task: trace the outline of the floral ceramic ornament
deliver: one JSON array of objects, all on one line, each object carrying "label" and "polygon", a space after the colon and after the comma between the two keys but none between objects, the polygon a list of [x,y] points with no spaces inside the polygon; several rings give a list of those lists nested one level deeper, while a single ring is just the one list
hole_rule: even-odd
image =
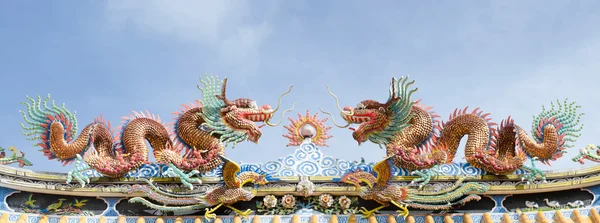
[{"label": "floral ceramic ornament", "polygon": [[290,194],[286,194],[288,195],[284,195],[281,199],[281,203],[282,207],[289,209],[294,208],[296,204],[296,200],[294,196]]},{"label": "floral ceramic ornament", "polygon": [[269,209],[274,208],[277,206],[277,198],[275,196],[271,195],[268,195],[263,198],[263,200],[264,206]]},{"label": "floral ceramic ornament", "polygon": [[324,125],[326,120],[327,122],[327,118],[320,120],[318,118],[318,113],[316,113],[312,116],[310,116],[308,109],[304,117],[299,112],[298,117],[300,117],[296,120],[289,118],[291,124],[284,127],[288,130],[288,134],[284,135],[283,136],[289,139],[289,143],[285,146],[298,146],[302,144],[305,139],[310,139],[311,142],[318,146],[329,146],[325,143],[327,139],[333,137],[326,132],[333,127]]},{"label": "floral ceramic ornament", "polygon": [[338,201],[340,208],[340,209],[344,210],[349,209],[352,203],[352,200],[349,198],[345,196],[341,196],[338,200]]},{"label": "floral ceramic ornament", "polygon": [[314,183],[309,180],[309,177],[303,176],[302,176],[300,181],[297,185],[296,187],[296,191],[306,197],[312,195],[315,189],[315,187]]},{"label": "floral ceramic ornament", "polygon": [[319,203],[321,207],[325,208],[329,208],[333,206],[334,202],[334,201],[333,197],[329,194],[323,194],[319,196]]}]

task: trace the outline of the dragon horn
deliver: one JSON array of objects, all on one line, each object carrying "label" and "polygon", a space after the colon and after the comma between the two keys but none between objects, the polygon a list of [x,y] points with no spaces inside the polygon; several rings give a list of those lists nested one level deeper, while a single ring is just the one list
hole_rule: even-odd
[{"label": "dragon horn", "polygon": [[[282,118],[278,123],[274,124],[273,125],[270,121],[272,117],[271,117],[266,120],[265,119],[265,124],[269,125],[269,126],[273,127],[277,126],[281,124],[286,113],[291,111],[294,109],[295,105],[295,103],[294,102],[292,108],[285,110],[282,114]],[[289,90],[285,92],[282,94],[281,95],[278,101],[277,107],[272,111],[268,112],[264,112],[267,114],[273,114],[279,110],[281,105],[282,98],[287,94],[290,93],[293,87],[293,86],[294,85],[290,86]]]},{"label": "dragon horn", "polygon": [[[327,84],[326,86],[328,93],[332,96],[333,96],[336,102],[336,107],[337,105],[338,109],[342,114],[351,116],[352,114],[353,116],[353,111],[351,111],[347,112],[342,109],[339,104],[339,100],[337,96],[331,92],[331,91]],[[320,109],[321,112],[330,116],[333,123],[335,125],[340,128],[346,128],[350,126],[351,122],[348,122],[347,120],[347,124],[343,126],[338,124],[337,123],[335,120],[333,115],[329,112],[327,112],[322,109]]]},{"label": "dragon horn", "polygon": [[389,92],[389,96],[390,100],[396,97],[397,93],[396,84],[397,86],[397,79],[394,77],[393,76],[390,84]]},{"label": "dragon horn", "polygon": [[223,101],[226,105],[230,106],[231,104],[228,99],[227,100],[226,94],[227,78],[224,78],[221,91],[221,95],[215,95],[216,98]]}]

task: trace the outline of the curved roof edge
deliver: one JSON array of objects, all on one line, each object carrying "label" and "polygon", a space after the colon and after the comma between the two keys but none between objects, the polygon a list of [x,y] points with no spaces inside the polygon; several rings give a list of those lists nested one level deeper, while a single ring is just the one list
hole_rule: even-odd
[{"label": "curved roof edge", "polygon": [[[84,196],[103,196],[122,197],[126,195],[122,192],[134,184],[144,183],[133,178],[92,178],[91,184],[83,188],[76,184],[66,184],[66,178],[67,174],[44,172],[6,166],[0,166],[0,186],[25,191],[52,194],[58,194]],[[547,176],[548,182],[544,183],[527,184],[522,182],[519,175],[496,176],[489,175],[470,177],[465,181],[477,181],[489,186],[489,190],[484,194],[516,194],[550,192],[600,185],[600,166],[583,169],[558,172],[548,172]],[[327,193],[343,195],[352,195],[356,193],[354,187],[346,184],[336,183],[335,177],[327,176],[313,176],[308,179],[317,185],[316,193]],[[289,177],[281,177],[279,182],[273,183],[259,188],[258,195],[296,193],[296,185],[300,180],[299,176],[291,176]],[[197,187],[199,191],[212,189],[221,179],[215,177],[202,178],[203,184]],[[440,176],[439,178],[432,180],[432,187],[445,187],[448,182],[458,178],[460,176]],[[177,178],[155,178],[154,182],[171,187],[181,187]],[[394,179],[395,183],[407,185],[415,176],[401,176]]]},{"label": "curved roof edge", "polygon": [[[513,213],[471,213],[441,214],[413,215],[408,216],[406,222],[424,222],[426,223],[441,222],[529,222],[533,221],[538,222],[596,222],[600,220],[595,207],[577,209],[549,211]],[[59,222],[57,223],[80,222],[103,222],[107,223],[142,222],[196,222],[196,220],[203,221],[202,217],[193,216],[175,217],[139,216],[93,216],[89,217],[83,216],[61,216],[30,214],[0,211],[0,223],[19,222],[38,223]],[[366,222],[361,216],[355,215],[309,215],[311,214],[297,215],[295,214],[282,216],[260,215],[251,216],[253,222],[288,222],[293,223],[344,222],[353,223],[360,222]],[[395,215],[380,214],[370,217],[367,221],[372,222],[391,223],[404,222],[402,218]],[[242,222],[241,217],[227,216],[220,216],[213,222],[232,223],[238,223]],[[332,220],[334,217],[337,221]]]}]

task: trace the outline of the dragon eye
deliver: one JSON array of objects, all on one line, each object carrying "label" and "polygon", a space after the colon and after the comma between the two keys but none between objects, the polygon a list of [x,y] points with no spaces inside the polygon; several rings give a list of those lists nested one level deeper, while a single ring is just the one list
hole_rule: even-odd
[{"label": "dragon eye", "polygon": [[249,103],[249,107],[253,109],[258,109],[258,107],[256,101],[252,101]]},{"label": "dragon eye", "polygon": [[365,107],[365,105],[361,103],[359,103],[358,105],[357,103],[356,109],[364,109]]}]

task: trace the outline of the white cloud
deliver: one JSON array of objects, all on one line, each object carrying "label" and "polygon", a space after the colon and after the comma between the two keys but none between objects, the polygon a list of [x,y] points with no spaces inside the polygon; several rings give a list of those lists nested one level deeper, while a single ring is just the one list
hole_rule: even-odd
[{"label": "white cloud", "polygon": [[189,0],[171,1],[160,1],[156,0],[146,1],[111,1],[106,2],[106,15],[108,24],[126,28],[131,24],[150,35],[164,35],[168,38],[190,44],[194,47],[200,47],[209,49],[222,61],[226,60],[228,66],[235,66],[242,70],[254,70],[260,62],[260,56],[258,52],[263,42],[271,34],[271,26],[269,19],[277,10],[276,2],[269,2],[267,12],[254,13],[252,7],[245,2],[228,0],[220,1],[193,1]]}]

